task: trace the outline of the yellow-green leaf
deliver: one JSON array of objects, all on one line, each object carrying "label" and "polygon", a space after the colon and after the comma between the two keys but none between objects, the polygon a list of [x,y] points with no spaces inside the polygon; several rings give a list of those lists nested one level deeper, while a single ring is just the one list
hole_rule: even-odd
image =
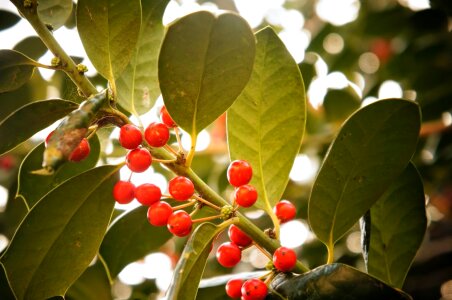
[{"label": "yellow-green leaf", "polygon": [[55,30],[63,26],[72,13],[72,8],[73,4],[72,0],[39,0],[39,4],[37,8],[38,15],[41,21],[52,26],[53,30]]},{"label": "yellow-green leaf", "polygon": [[0,50],[0,93],[14,90],[18,88],[27,82],[31,77],[35,68],[36,62],[19,52],[12,50],[7,50],[3,49],[5,50]]}]

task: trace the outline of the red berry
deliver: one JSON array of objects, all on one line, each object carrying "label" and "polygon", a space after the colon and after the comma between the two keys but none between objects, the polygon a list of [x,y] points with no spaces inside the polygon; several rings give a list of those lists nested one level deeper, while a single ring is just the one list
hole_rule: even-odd
[{"label": "red berry", "polygon": [[45,140],[45,147],[49,146],[48,145],[48,143],[51,137],[54,133],[54,129],[53,131],[51,131],[48,135]]},{"label": "red berry", "polygon": [[296,209],[294,205],[290,202],[286,200],[281,200],[283,201],[278,202],[274,208],[273,210],[275,214],[282,224],[283,223],[287,222],[295,218],[296,214]]},{"label": "red berry", "polygon": [[179,237],[183,237],[187,235],[191,232],[192,226],[192,221],[190,216],[187,212],[180,210],[175,212],[169,217],[167,226],[169,231],[175,235]]},{"label": "red berry", "polygon": [[162,147],[168,142],[170,135],[168,127],[165,125],[166,124],[153,122],[146,128],[145,133],[145,139],[150,146],[155,147]]},{"label": "red berry", "polygon": [[266,298],[268,289],[265,283],[258,279],[249,279],[243,284],[241,289],[242,299],[245,300],[261,300]]},{"label": "red berry", "polygon": [[241,293],[241,288],[243,284],[244,281],[241,279],[232,279],[227,282],[225,287],[227,295],[232,298],[240,298],[242,294]]},{"label": "red berry", "polygon": [[237,188],[236,188],[234,196],[235,198],[236,203],[241,206],[246,208],[252,206],[257,200],[258,196],[257,191],[253,186],[249,185],[243,185]]},{"label": "red berry", "polygon": [[194,193],[194,186],[190,179],[187,178],[182,176],[179,176],[174,178],[169,181],[169,186],[168,188],[171,195],[175,200],[180,201],[188,200]]},{"label": "red berry", "polygon": [[160,188],[153,184],[148,183],[140,185],[136,188],[135,192],[135,196],[139,202],[143,205],[149,206],[159,201],[161,197],[161,192]]},{"label": "red berry", "polygon": [[135,195],[135,186],[131,183],[127,181],[118,181],[115,185],[113,189],[113,196],[117,202],[121,204],[125,204],[129,203],[134,199]]},{"label": "red berry", "polygon": [[170,115],[169,114],[165,106],[163,106],[160,111],[160,116],[163,123],[168,127],[177,127],[177,125]]},{"label": "red berry", "polygon": [[249,183],[252,177],[252,170],[251,165],[247,162],[243,160],[236,160],[232,162],[231,162],[227,170],[227,177],[230,184],[236,187],[247,184]]},{"label": "red berry", "polygon": [[296,254],[294,250],[286,247],[280,247],[274,252],[273,257],[273,264],[277,270],[281,271],[282,272],[287,272],[294,268],[295,265],[297,260]]},{"label": "red berry", "polygon": [[90,152],[90,145],[87,139],[85,138],[83,138],[79,145],[76,147],[70,155],[69,158],[69,160],[74,162],[78,162],[87,158]]},{"label": "red berry", "polygon": [[222,266],[227,267],[232,267],[239,263],[241,259],[241,251],[239,247],[235,244],[230,242],[228,242],[221,244],[218,248],[216,253],[216,257],[218,261]]},{"label": "red berry", "polygon": [[152,157],[150,153],[147,149],[143,148],[138,148],[133,150],[132,150],[127,154],[126,159],[126,163],[130,170],[134,172],[140,173],[145,171],[148,169],[152,162]]},{"label": "red berry", "polygon": [[127,125],[124,125],[120,128],[119,141],[122,147],[126,148],[127,149],[136,149],[142,142],[142,134],[139,128],[134,125],[130,124],[125,124]]},{"label": "red berry", "polygon": [[168,203],[163,201],[159,201],[151,205],[148,210],[147,215],[147,216],[149,223],[155,226],[163,226],[167,225],[168,221],[168,219],[173,212],[172,208]]},{"label": "red berry", "polygon": [[235,225],[231,225],[228,231],[228,235],[231,241],[238,246],[242,247],[246,247],[250,245],[252,243],[252,239],[242,231],[236,226]]}]

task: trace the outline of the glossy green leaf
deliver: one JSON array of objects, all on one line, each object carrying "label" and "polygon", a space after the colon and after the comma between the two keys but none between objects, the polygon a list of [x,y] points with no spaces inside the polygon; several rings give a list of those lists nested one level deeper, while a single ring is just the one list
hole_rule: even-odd
[{"label": "glossy green leaf", "polygon": [[141,7],[140,0],[132,0],[128,1],[116,0],[79,0],[77,4],[77,26],[79,34],[87,54],[98,72],[113,84],[115,80],[128,64],[133,53],[137,42],[141,23]]},{"label": "glossy green leaf", "polygon": [[16,299],[9,285],[4,268],[0,264],[0,295],[2,300],[14,300]]},{"label": "glossy green leaf", "polygon": [[403,172],[414,152],[416,147],[420,128],[420,111],[418,106],[415,102],[399,99],[389,99],[375,102],[357,111],[344,123],[339,133],[332,143],[320,169],[312,189],[309,202],[308,214],[311,227],[319,239],[331,249],[334,243],[358,221],[361,216],[373,205],[395,179]]},{"label": "glossy green leaf", "polygon": [[20,21],[21,18],[16,14],[5,10],[0,10],[0,30],[3,30],[9,28],[13,26]]},{"label": "glossy green leaf", "polygon": [[170,114],[177,124],[193,136],[193,137],[228,109],[243,89],[250,78],[255,54],[255,42],[253,34],[247,22],[238,15],[230,13],[224,13],[217,16],[210,12],[200,11],[186,16],[178,20],[169,27],[163,42],[159,58],[159,80],[164,102]]},{"label": "glossy green leaf", "polygon": [[175,269],[172,282],[168,290],[167,295],[167,299],[186,299],[188,300],[196,298],[198,288],[211,248],[212,241],[225,227],[219,227],[211,223],[201,223],[192,234],[187,243]]},{"label": "glossy green leaf", "polygon": [[36,62],[35,62],[26,56],[16,51],[12,50],[4,50],[0,50],[0,93],[14,90],[18,88],[27,82],[31,77],[33,73],[35,66]]},{"label": "glossy green leaf", "polygon": [[70,16],[72,12],[72,0],[40,0],[37,9],[38,15],[41,21],[52,26],[53,30],[57,29],[64,25],[66,21]]},{"label": "glossy green leaf", "polygon": [[[284,297],[293,300],[297,299],[316,300],[339,300],[343,299],[352,300],[360,300],[364,299],[369,300],[408,300],[412,299],[409,295],[399,290],[393,288],[376,279],[349,266],[342,264],[335,263],[321,266],[307,273],[297,276],[291,276],[286,274],[282,274],[275,278],[271,285],[273,289]],[[281,299],[276,293],[271,293],[266,299],[272,300]]]},{"label": "glossy green leaf", "polygon": [[72,283],[83,273],[97,253],[110,219],[115,201],[112,196],[112,188],[119,178],[119,166],[103,166],[83,173],[65,182],[49,193],[34,206],[20,225],[1,261],[6,271],[8,279],[13,291],[18,299],[45,299],[55,296],[63,296]]},{"label": "glossy green leaf", "polygon": [[65,300],[112,300],[111,288],[109,279],[106,271],[104,267],[100,261],[97,261],[95,264],[86,269],[83,273],[74,283],[69,289],[65,296]]},{"label": "glossy green leaf", "polygon": [[330,89],[327,93],[324,99],[323,105],[325,112],[327,120],[332,121],[343,121],[351,115],[355,111],[360,107],[361,101],[360,97],[354,89],[350,85],[343,89]]},{"label": "glossy green leaf", "polygon": [[425,198],[422,180],[414,165],[410,163],[403,173],[395,180],[370,210],[370,226],[365,226],[371,230],[366,233],[365,237],[370,238],[369,247],[364,254],[368,273],[376,277],[390,285],[396,287],[401,288],[411,264],[422,241],[426,230],[427,222],[425,208]]},{"label": "glossy green leaf", "polygon": [[164,28],[162,22],[162,17],[169,0],[142,0],[142,23],[139,38],[130,62],[124,71],[117,80],[117,85],[119,102],[122,107],[135,114],[144,114],[153,106],[160,93],[158,81],[158,57],[164,34]]},{"label": "glossy green leaf", "polygon": [[32,136],[37,132],[45,128],[66,115],[79,106],[74,102],[58,99],[50,99],[52,100],[37,101],[24,106],[12,113],[2,121],[0,123],[0,140],[2,141],[0,144],[0,155],[12,149]]},{"label": "glossy green leaf", "polygon": [[304,132],[306,119],[306,102],[303,81],[296,63],[274,31],[270,28],[266,28],[256,33],[257,41],[256,59],[253,72],[250,80],[243,92],[228,112],[227,118],[228,126],[228,141],[231,160],[244,159],[252,165],[253,171],[252,185],[256,187],[259,197],[256,206],[271,211],[274,204],[280,200],[289,179],[289,174],[296,156],[299,150]]},{"label": "glossy green leaf", "polygon": [[100,254],[108,268],[111,279],[114,279],[122,270],[128,264],[142,258],[151,252],[157,250],[172,237],[166,227],[161,227],[151,226],[147,218],[147,213],[148,207],[142,206],[129,212],[122,214],[109,228],[100,248]]},{"label": "glossy green leaf", "polygon": [[[25,38],[15,45],[13,50],[15,50],[35,60],[39,60],[39,58],[43,56],[48,50],[48,49],[39,37],[35,36],[30,36],[26,38]],[[64,76],[68,76],[65,73]]]},{"label": "glossy green leaf", "polygon": [[84,160],[76,163],[74,162],[68,162],[66,163],[52,175],[44,176],[31,173],[42,168],[42,164],[44,148],[44,142],[34,148],[23,160],[19,172],[19,186],[16,194],[24,198],[29,208],[33,207],[39,199],[51,190],[59,185],[66,180],[85,171],[95,167],[98,161],[100,152],[100,145],[97,136],[95,136],[89,140],[91,150],[89,156]]}]

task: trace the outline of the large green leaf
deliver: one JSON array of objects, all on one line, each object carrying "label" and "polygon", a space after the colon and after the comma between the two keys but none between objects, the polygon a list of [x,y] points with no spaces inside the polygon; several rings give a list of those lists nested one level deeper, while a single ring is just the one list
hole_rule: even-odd
[{"label": "large green leaf", "polygon": [[100,261],[97,261],[95,264],[86,269],[83,273],[74,283],[69,289],[65,296],[65,300],[112,300],[111,288],[109,279],[106,271],[104,267]]},{"label": "large green leaf", "polygon": [[66,21],[70,16],[72,12],[72,0],[40,0],[37,9],[38,15],[41,21],[46,24],[50,24],[53,28],[55,30],[64,25]]},{"label": "large green leaf", "polygon": [[36,62],[19,52],[12,50],[7,50],[3,49],[5,50],[0,50],[0,93],[14,90],[18,88],[27,82],[31,77],[35,68]]},{"label": "large green leaf", "polygon": [[[292,276],[285,274],[281,274],[273,281],[271,285],[279,294],[292,300],[299,300],[303,299],[310,300],[360,300],[364,299],[369,300],[408,300],[412,299],[409,295],[399,290],[393,288],[374,278],[347,265],[335,263],[321,266],[307,273],[297,276]],[[275,293],[271,293],[266,299],[282,299]]]},{"label": "large green leaf", "polygon": [[363,237],[369,239],[369,247],[365,249],[364,254],[368,273],[376,277],[390,285],[395,287],[402,288],[406,275],[424,236],[427,223],[425,209],[425,198],[422,180],[414,165],[410,163],[403,173],[394,181],[378,201],[372,207],[370,211],[370,218],[365,221],[370,222],[370,226],[363,226],[369,229]]},{"label": "large green leaf", "polygon": [[45,128],[66,115],[78,107],[78,104],[73,102],[59,99],[52,99],[50,100],[46,100],[34,102],[24,106],[12,113],[2,121],[0,123],[0,140],[2,141],[0,144],[0,155],[12,149],[32,136],[37,132]]},{"label": "large green leaf", "polygon": [[85,49],[90,59],[98,72],[113,84],[115,79],[122,72],[129,62],[135,48],[137,42],[140,29],[141,19],[141,7],[140,0],[132,0],[128,1],[116,0],[79,0],[77,4],[77,26],[79,34]]},{"label": "large green leaf", "polygon": [[110,227],[102,243],[100,250],[100,254],[107,266],[111,279],[114,279],[126,265],[143,257],[153,251],[157,250],[172,237],[166,227],[159,227],[151,226],[147,218],[147,213],[148,207],[141,206],[119,217],[115,221]]},{"label": "large green leaf", "polygon": [[397,177],[403,172],[415,150],[420,128],[420,111],[418,106],[415,102],[399,99],[389,99],[375,102],[355,112],[345,123],[331,145],[320,169],[312,189],[309,202],[308,214],[311,227],[319,239],[323,242],[332,250],[333,245],[371,207]]},{"label": "large green leaf", "polygon": [[65,182],[42,198],[30,211],[19,227],[1,261],[5,268],[8,279],[17,299],[45,299],[55,296],[63,296],[71,284],[83,273],[97,253],[111,216],[115,202],[112,196],[112,190],[115,183],[119,178],[118,173],[120,166],[103,166],[83,173]]},{"label": "large green leaf", "polygon": [[89,156],[85,160],[76,163],[72,162],[68,162],[54,173],[52,175],[44,176],[32,173],[34,171],[39,170],[42,166],[43,153],[45,148],[43,143],[35,147],[23,160],[19,172],[19,184],[17,192],[17,195],[24,198],[29,208],[33,207],[39,199],[51,190],[59,185],[66,180],[96,166],[99,158],[100,150],[100,145],[97,136],[93,136],[89,141],[91,150]]},{"label": "large green leaf", "polygon": [[191,300],[196,298],[198,288],[211,248],[212,241],[225,227],[219,227],[211,223],[203,223],[198,226],[191,236],[187,243],[175,269],[172,282],[168,290],[167,295],[167,299],[182,299]]},{"label": "large green leaf", "polygon": [[142,114],[147,112],[154,104],[160,93],[158,81],[158,57],[164,34],[164,28],[162,24],[162,19],[164,11],[169,0],[142,0],[142,23],[139,38],[130,62],[124,71],[117,80],[117,84],[119,103],[127,110],[136,114]]},{"label": "large green leaf", "polygon": [[303,81],[296,63],[274,31],[270,28],[265,28],[256,34],[257,40],[256,58],[252,75],[248,85],[228,112],[227,118],[228,126],[228,142],[231,159],[246,159],[253,167],[253,177],[251,184],[257,188],[259,197],[256,206],[271,211],[274,204],[280,200],[288,181],[291,168],[300,147],[305,127],[306,115],[306,102]]},{"label": "large green leaf", "polygon": [[159,77],[160,87],[166,107],[176,123],[194,137],[229,108],[247,83],[251,74],[255,52],[255,42],[253,34],[247,22],[236,14],[224,13],[217,16],[210,12],[200,11],[181,18],[169,27],[163,42],[159,58]]}]

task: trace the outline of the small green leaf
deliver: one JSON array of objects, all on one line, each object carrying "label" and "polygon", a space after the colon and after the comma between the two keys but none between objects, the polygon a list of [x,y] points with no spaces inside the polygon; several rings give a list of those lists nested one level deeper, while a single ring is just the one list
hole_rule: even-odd
[{"label": "small green leaf", "polygon": [[167,299],[186,299],[188,300],[195,299],[200,281],[211,249],[211,245],[213,240],[224,228],[215,225],[211,223],[203,223],[198,226],[189,239],[175,269],[172,282],[168,290],[167,295]]},{"label": "small green leaf", "polygon": [[354,89],[350,85],[343,89],[330,89],[327,93],[324,100],[323,105],[325,112],[327,120],[332,121],[338,121],[342,122],[347,118],[355,111],[360,107],[361,101],[360,97]]},{"label": "small green leaf", "polygon": [[33,73],[35,66],[37,63],[23,54],[13,50],[0,50],[0,93],[14,90],[18,88],[27,82],[31,77]]},{"label": "small green leaf", "polygon": [[100,255],[103,259],[108,269],[111,279],[114,279],[122,270],[128,264],[142,258],[151,252],[157,250],[172,237],[166,227],[159,227],[151,226],[147,218],[147,213],[148,207],[142,206],[127,213],[125,213],[115,220],[108,230],[102,243],[100,250]]},{"label": "small green leaf", "polygon": [[403,171],[414,153],[417,143],[420,126],[420,108],[415,102],[399,99],[389,99],[375,102],[357,111],[345,122],[337,136],[331,145],[320,169],[312,189],[309,202],[308,214],[311,227],[319,239],[328,246],[330,252],[336,241],[352,227],[367,210],[373,205],[389,186]]},{"label": "small green leaf", "polygon": [[38,15],[41,21],[46,24],[50,24],[53,28],[54,31],[64,25],[66,21],[70,16],[72,12],[72,0],[40,0],[37,9]]},{"label": "small green leaf", "polygon": [[159,80],[164,102],[170,114],[177,124],[194,137],[229,108],[245,86],[250,77],[254,60],[255,50],[255,40],[252,32],[245,20],[236,14],[224,13],[217,16],[208,11],[200,11],[186,16],[178,20],[169,27],[163,42],[159,58]]},{"label": "small green leaf", "polygon": [[44,176],[31,173],[42,168],[42,164],[44,148],[44,142],[34,148],[24,159],[19,170],[19,186],[16,194],[24,198],[29,208],[33,207],[40,198],[69,178],[95,167],[98,161],[100,152],[100,145],[97,136],[95,136],[89,140],[90,146],[90,154],[85,160],[76,163],[72,162],[68,162],[65,164],[52,175]]},{"label": "small green leaf", "polygon": [[372,207],[370,211],[370,231],[365,235],[370,238],[368,252],[364,254],[368,273],[392,286],[401,288],[411,264],[422,241],[426,230],[427,222],[425,210],[425,198],[422,180],[414,165],[410,163],[403,173],[399,176],[380,198]]},{"label": "small green leaf", "polygon": [[124,71],[117,80],[117,84],[119,103],[122,107],[135,114],[144,114],[153,106],[160,93],[158,81],[158,57],[164,34],[164,28],[162,22],[162,17],[169,0],[162,0],[152,1],[142,1],[142,23],[139,38],[130,62]]},{"label": "small green leaf", "polygon": [[228,141],[231,160],[238,159],[244,159],[252,165],[253,171],[253,177],[251,184],[255,186],[258,192],[258,199],[256,206],[268,211],[272,211],[272,206],[280,200],[289,179],[289,174],[295,158],[299,150],[304,132],[306,119],[306,102],[303,81],[296,63],[274,31],[270,28],[266,28],[256,34],[257,42],[256,58],[252,75],[248,85],[228,112],[227,118],[228,124]]},{"label": "small green leaf", "polygon": [[59,99],[50,99],[52,100],[37,101],[24,106],[12,113],[1,122],[0,123],[0,140],[2,141],[0,144],[0,155],[12,149],[32,136],[37,132],[45,128],[66,115],[78,107],[78,104],[73,102]]},{"label": "small green leaf", "polygon": [[3,30],[9,28],[13,26],[20,21],[21,18],[16,14],[5,10],[0,10],[0,30]]},{"label": "small green leaf", "polygon": [[[321,266],[307,273],[297,276],[293,276],[285,274],[281,274],[272,282],[271,287],[283,296],[289,299],[330,300],[346,299],[349,300],[360,300],[364,299],[369,300],[412,300],[410,296],[402,291],[393,288],[374,278],[347,265],[335,263]],[[281,299],[276,293],[271,293],[266,299],[272,300]]]},{"label": "small green leaf", "polygon": [[125,68],[129,62],[135,48],[138,38],[141,22],[141,7],[140,0],[132,0],[128,1],[116,0],[79,0],[77,4],[77,27],[84,47],[90,59],[98,72],[114,85],[114,81]]},{"label": "small green leaf", "polygon": [[115,183],[119,178],[118,173],[120,166],[103,166],[83,173],[65,182],[50,192],[33,207],[21,224],[13,238],[7,250],[1,258],[1,262],[5,268],[8,279],[13,291],[18,299],[45,299],[55,296],[63,296],[72,283],[83,273],[97,253],[111,216],[115,202],[111,192]]},{"label": "small green leaf", "polygon": [[69,289],[65,296],[65,300],[112,300],[111,288],[109,279],[106,271],[104,267],[100,261],[97,261],[95,264],[86,269],[80,277],[74,283]]}]

